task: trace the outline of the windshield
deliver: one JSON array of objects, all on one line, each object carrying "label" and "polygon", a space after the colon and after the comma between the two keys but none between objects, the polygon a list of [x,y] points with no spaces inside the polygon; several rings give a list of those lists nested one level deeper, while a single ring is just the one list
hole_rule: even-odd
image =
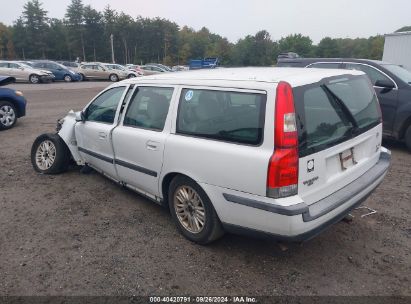
[{"label": "windshield", "polygon": [[385,68],[403,81],[409,84],[411,84],[411,72],[405,69],[400,66],[392,64],[384,64],[383,67]]},{"label": "windshield", "polygon": [[30,69],[33,68],[27,64],[23,63],[19,63],[21,67],[27,68]]}]

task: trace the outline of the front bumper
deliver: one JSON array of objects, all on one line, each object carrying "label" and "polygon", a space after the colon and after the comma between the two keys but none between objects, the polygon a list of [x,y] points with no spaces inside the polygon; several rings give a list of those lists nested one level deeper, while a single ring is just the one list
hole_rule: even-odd
[{"label": "front bumper", "polygon": [[43,82],[50,82],[54,80],[55,78],[55,76],[53,75],[41,75],[40,77],[40,81]]},{"label": "front bumper", "polygon": [[[381,152],[379,160],[372,168],[356,180],[327,197],[315,203],[310,205],[300,202],[286,206],[277,205],[252,198],[226,193],[222,194],[225,200],[224,205],[230,204],[231,214],[226,217],[219,214],[225,230],[229,232],[248,235],[256,237],[272,238],[285,241],[300,242],[310,239],[317,235],[327,228],[343,219],[350,211],[358,206],[369,197],[382,181],[386,174],[390,166],[391,156],[389,152]],[[228,211],[227,206],[221,208],[222,204],[217,204],[216,209],[218,213],[223,212],[223,214]],[[232,214],[240,214],[236,217]],[[211,196],[215,196],[214,192]],[[210,199],[214,202],[213,198]]]}]

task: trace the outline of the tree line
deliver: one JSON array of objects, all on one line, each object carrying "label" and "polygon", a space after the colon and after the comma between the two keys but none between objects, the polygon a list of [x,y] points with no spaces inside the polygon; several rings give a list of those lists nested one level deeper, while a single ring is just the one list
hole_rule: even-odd
[{"label": "tree line", "polygon": [[113,38],[113,46],[116,62],[140,64],[150,62],[159,62],[169,65],[185,65],[191,59],[210,57],[219,57],[224,66],[265,66],[275,64],[277,55],[282,52],[295,52],[304,57],[342,57],[382,59],[384,36],[380,35],[367,38],[345,39],[324,38],[315,46],[309,36],[299,34],[290,35],[274,41],[269,33],[263,29],[254,35],[249,35],[233,43],[218,34],[212,33],[205,27],[198,31],[186,26],[180,28],[176,23],[163,18],[155,18],[133,17],[123,12],[119,12],[108,6],[101,12],[88,5],[84,5],[82,0],[72,0],[63,19],[50,18],[39,0],[30,0],[24,5],[22,14],[10,27],[0,23],[0,59],[39,59],[68,60],[73,61],[78,58],[83,61],[95,61],[112,62],[111,38]]}]

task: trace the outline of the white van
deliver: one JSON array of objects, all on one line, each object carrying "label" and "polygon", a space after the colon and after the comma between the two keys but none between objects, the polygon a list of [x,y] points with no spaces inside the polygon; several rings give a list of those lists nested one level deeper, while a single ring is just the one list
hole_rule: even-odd
[{"label": "white van", "polygon": [[224,231],[269,236],[282,240],[301,241],[309,239],[346,216],[349,211],[363,202],[382,181],[390,165],[390,152],[381,146],[382,130],[381,113],[376,95],[367,77],[360,71],[283,68],[240,68],[171,73],[129,80],[111,85],[97,96],[80,112],[70,112],[59,124],[57,134],[45,134],[38,137],[33,145],[31,155],[34,169],[40,173],[51,174],[65,171],[71,159],[86,168],[91,167],[120,184],[168,207],[180,232],[191,241],[206,244],[222,236]]}]

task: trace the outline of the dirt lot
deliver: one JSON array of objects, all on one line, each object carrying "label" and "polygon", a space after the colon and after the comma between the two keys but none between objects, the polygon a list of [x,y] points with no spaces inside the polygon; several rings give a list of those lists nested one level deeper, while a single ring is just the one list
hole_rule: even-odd
[{"label": "dirt lot", "polygon": [[53,131],[57,120],[70,109],[81,109],[106,83],[89,83],[82,84],[14,85],[24,91],[29,101],[26,117],[20,120],[14,129],[0,133],[0,295],[278,295],[411,295],[411,156],[402,144],[384,143],[393,153],[392,168],[381,186],[364,204],[378,210],[377,214],[362,219],[358,210],[352,223],[341,222],[308,243],[290,246],[289,250],[283,252],[276,243],[229,235],[207,247],[192,244],[178,234],[168,213],[160,207],[95,173],[82,176],[77,168],[59,176],[41,176],[34,173],[29,158],[31,144],[40,133]]}]

